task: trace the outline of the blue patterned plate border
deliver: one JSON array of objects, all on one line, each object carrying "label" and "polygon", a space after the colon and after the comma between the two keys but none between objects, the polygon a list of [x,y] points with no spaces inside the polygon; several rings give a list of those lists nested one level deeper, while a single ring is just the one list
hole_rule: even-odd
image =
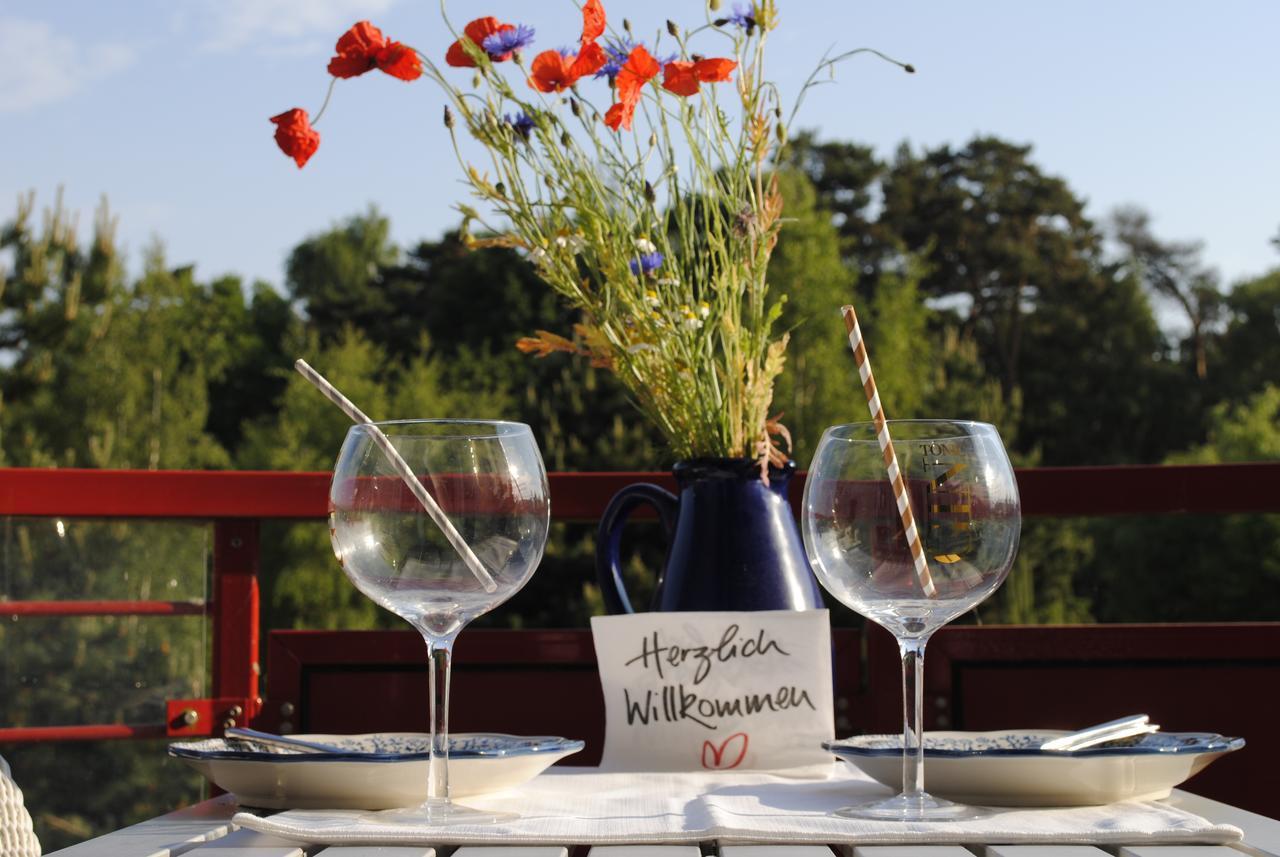
[{"label": "blue patterned plate border", "polygon": [[[430,735],[423,733],[374,733],[348,736],[303,736],[342,748],[344,753],[317,753],[288,751],[248,740],[217,738],[171,744],[167,750],[171,756],[194,760],[232,760],[280,763],[355,762],[399,762],[429,759]],[[462,733],[449,736],[449,759],[500,758],[551,753],[568,754],[582,750],[586,742],[551,736],[518,736],[496,733]]]},{"label": "blue patterned plate border", "polygon": [[[1155,733],[1076,751],[1042,751],[1039,745],[1066,732],[1010,731],[1006,732],[964,733],[958,732],[925,734],[925,758],[1005,757],[1078,758],[1082,757],[1216,753],[1240,749],[1246,742],[1241,738],[1229,738],[1215,733]],[[901,755],[902,734],[890,735],[867,735],[823,742],[823,748],[840,757],[872,757]]]}]

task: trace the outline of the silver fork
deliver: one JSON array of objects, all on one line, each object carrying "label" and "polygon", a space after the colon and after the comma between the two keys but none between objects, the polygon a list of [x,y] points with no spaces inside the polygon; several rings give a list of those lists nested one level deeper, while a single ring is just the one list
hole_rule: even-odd
[{"label": "silver fork", "polygon": [[1071,752],[1115,740],[1152,733],[1159,730],[1159,725],[1150,723],[1148,715],[1142,714],[1122,718],[1093,726],[1052,739],[1043,743],[1040,748],[1044,751],[1057,752]]}]

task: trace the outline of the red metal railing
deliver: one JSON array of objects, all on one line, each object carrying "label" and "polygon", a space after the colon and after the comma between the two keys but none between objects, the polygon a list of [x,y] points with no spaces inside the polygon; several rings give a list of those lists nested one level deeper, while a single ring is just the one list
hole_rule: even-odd
[{"label": "red metal railing", "polygon": [[[208,615],[212,623],[213,655],[210,698],[168,701],[165,724],[94,724],[52,727],[0,728],[0,742],[210,735],[232,722],[246,722],[259,712],[259,524],[265,519],[320,519],[326,517],[329,473],[150,471],[0,468],[0,516],[209,520],[213,525],[212,596],[209,604],[165,601],[0,601],[0,616]],[[1224,465],[1086,467],[1022,469],[1017,473],[1024,515],[1037,516],[1156,515],[1194,513],[1280,512],[1280,462]],[[625,485],[646,480],[674,489],[672,477],[664,473],[558,473],[550,475],[553,517],[560,520],[598,519],[611,496]],[[792,489],[793,502],[799,503],[804,475]]]}]

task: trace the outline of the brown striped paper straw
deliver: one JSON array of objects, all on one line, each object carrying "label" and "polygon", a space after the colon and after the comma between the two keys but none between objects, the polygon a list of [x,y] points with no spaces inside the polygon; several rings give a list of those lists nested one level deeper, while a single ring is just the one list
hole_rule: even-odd
[{"label": "brown striped paper straw", "polygon": [[936,597],[937,590],[929,570],[921,539],[913,515],[908,492],[898,464],[883,408],[879,397],[866,348],[853,306],[847,305],[841,308],[849,340],[866,397],[879,444],[912,556],[917,576],[926,597]]}]

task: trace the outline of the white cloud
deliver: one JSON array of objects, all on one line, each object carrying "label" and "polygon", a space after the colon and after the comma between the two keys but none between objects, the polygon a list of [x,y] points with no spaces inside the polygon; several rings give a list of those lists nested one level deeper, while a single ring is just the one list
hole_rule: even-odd
[{"label": "white cloud", "polygon": [[206,34],[202,46],[206,50],[227,51],[249,46],[287,52],[311,42],[319,35],[329,40],[358,20],[370,18],[386,12],[397,0],[211,0],[201,8],[199,28]]},{"label": "white cloud", "polygon": [[69,97],[90,82],[125,68],[136,60],[136,50],[123,44],[103,44],[85,48],[78,46],[73,39],[57,33],[45,22],[9,17],[0,17],[0,56],[5,58],[0,65],[0,113],[18,111]]}]

